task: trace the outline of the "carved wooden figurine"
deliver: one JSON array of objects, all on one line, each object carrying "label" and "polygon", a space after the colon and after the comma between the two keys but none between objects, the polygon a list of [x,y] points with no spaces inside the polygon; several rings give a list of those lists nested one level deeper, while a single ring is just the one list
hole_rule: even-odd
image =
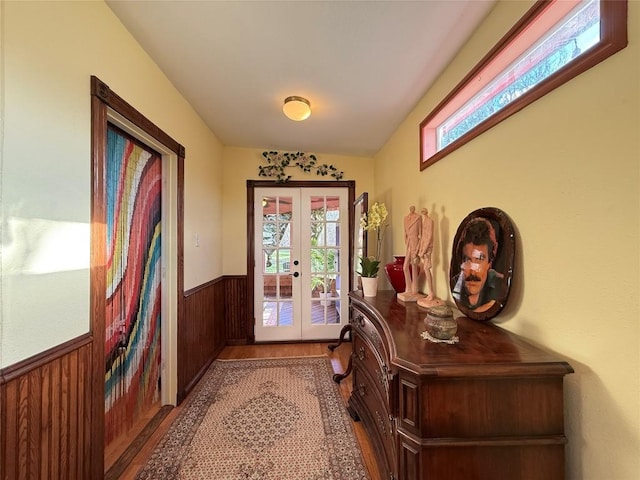
[{"label": "carved wooden figurine", "polygon": [[422,269],[426,279],[426,289],[427,297],[418,299],[418,305],[425,307],[431,307],[445,304],[442,300],[436,297],[433,285],[433,279],[431,270],[432,266],[431,256],[432,256],[434,233],[434,222],[428,215],[428,208],[422,208],[421,213],[421,224],[422,226],[418,254],[421,263]]},{"label": "carved wooden figurine", "polygon": [[405,277],[405,292],[398,293],[398,299],[407,302],[414,302],[425,296],[418,291],[418,282],[420,274],[420,260],[419,253],[422,224],[421,216],[415,212],[415,206],[410,206],[409,213],[404,219],[404,233],[406,249],[405,260],[403,265],[403,269]]}]

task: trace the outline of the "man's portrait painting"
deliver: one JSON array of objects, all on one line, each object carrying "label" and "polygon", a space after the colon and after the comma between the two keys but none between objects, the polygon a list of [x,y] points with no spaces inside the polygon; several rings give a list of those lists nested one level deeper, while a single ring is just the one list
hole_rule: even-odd
[{"label": "man's portrait painting", "polygon": [[489,320],[498,314],[506,304],[513,274],[513,266],[515,251],[515,237],[513,227],[509,218],[504,212],[496,208],[486,207],[473,212],[464,219],[458,228],[453,245],[450,270],[450,284],[453,298],[460,311],[470,318],[477,320]]}]

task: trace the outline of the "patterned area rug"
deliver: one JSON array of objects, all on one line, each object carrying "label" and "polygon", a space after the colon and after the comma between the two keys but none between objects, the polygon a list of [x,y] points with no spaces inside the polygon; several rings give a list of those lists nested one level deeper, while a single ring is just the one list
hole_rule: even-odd
[{"label": "patterned area rug", "polygon": [[308,480],[368,479],[361,452],[337,385],[332,380],[333,371],[328,357],[293,358],[249,360],[218,360],[214,362],[196,388],[189,396],[184,407],[154,451],[145,467],[138,474],[137,479]]}]

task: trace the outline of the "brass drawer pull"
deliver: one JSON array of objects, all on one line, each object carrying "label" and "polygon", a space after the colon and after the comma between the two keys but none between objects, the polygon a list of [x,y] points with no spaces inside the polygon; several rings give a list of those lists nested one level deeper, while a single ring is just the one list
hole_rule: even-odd
[{"label": "brass drawer pull", "polygon": [[362,361],[364,361],[366,357],[366,352],[364,347],[360,347],[358,351],[358,358]]},{"label": "brass drawer pull", "polygon": [[366,394],[366,388],[364,384],[360,384],[358,387],[358,392],[360,395],[361,396],[365,396]]},{"label": "brass drawer pull", "polygon": [[381,431],[383,435],[389,435],[393,432],[387,430],[387,425],[384,418],[383,419],[383,415],[380,414],[380,412],[376,410],[376,416],[380,430]]},{"label": "brass drawer pull", "polygon": [[376,373],[380,384],[388,390],[389,388],[389,383],[390,379],[389,370],[386,364],[382,364],[382,371],[376,370]]}]

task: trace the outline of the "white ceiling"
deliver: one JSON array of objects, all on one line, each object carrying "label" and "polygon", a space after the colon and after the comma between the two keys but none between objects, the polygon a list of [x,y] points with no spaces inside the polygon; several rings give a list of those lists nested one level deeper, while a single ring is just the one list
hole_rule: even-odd
[{"label": "white ceiling", "polygon": [[[224,145],[281,150],[373,156],[389,138],[492,7],[496,0],[336,1],[191,1],[107,0],[107,4],[203,119]],[[284,116],[281,109],[285,96],[300,95],[310,100],[313,113],[305,122],[294,122]]]}]

